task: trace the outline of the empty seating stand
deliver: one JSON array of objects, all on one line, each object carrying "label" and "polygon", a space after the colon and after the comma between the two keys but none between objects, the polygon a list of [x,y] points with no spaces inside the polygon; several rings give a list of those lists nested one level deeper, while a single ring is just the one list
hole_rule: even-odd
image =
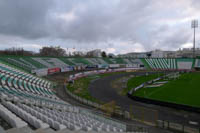
[{"label": "empty seating stand", "polygon": [[[1,60],[8,63],[20,68],[26,71],[31,72],[34,70],[52,68],[57,67],[64,68],[70,66],[96,65],[100,65],[117,64],[135,64],[136,60],[135,59],[127,58],[74,58],[60,57],[56,58],[50,57],[11,57],[7,56],[9,57],[0,57],[0,61]],[[141,61],[138,62],[142,63]],[[140,60],[139,58],[138,60]]]},{"label": "empty seating stand", "polygon": [[177,59],[171,59],[157,58],[148,59],[150,58],[146,59],[145,60],[150,67],[152,69],[167,70],[172,70],[177,69],[176,60]]},{"label": "empty seating stand", "polygon": [[98,119],[82,112],[79,110],[84,110],[84,109],[73,106],[68,103],[63,101],[56,96],[53,91],[51,87],[51,82],[45,80],[11,67],[7,65],[0,63],[0,96],[1,100],[0,109],[0,117],[2,118],[14,128],[20,129],[25,127],[25,129],[30,127],[37,131],[38,129],[43,130],[60,131],[60,130],[67,131],[71,130],[72,131],[88,131],[101,132],[99,131],[108,132],[121,132],[126,130],[120,127],[113,124],[108,123],[104,120]]},{"label": "empty seating stand", "polygon": [[27,126],[27,123],[22,120],[13,113],[6,108],[2,105],[0,103],[0,116],[5,120],[12,126],[18,128],[24,127]]}]

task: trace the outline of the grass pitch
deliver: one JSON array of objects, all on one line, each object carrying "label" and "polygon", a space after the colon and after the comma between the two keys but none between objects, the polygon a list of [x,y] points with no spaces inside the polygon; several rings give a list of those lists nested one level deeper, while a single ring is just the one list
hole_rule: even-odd
[{"label": "grass pitch", "polygon": [[186,74],[181,74],[181,75],[178,79],[172,80],[162,86],[153,88],[142,88],[138,90],[133,93],[134,96],[142,97],[166,102],[179,104],[192,106],[195,107],[200,107],[200,73],[184,73]]},{"label": "grass pitch", "polygon": [[145,82],[147,82],[151,80],[155,79],[163,75],[162,73],[158,73],[156,74],[150,74],[147,76],[140,76],[134,77],[129,79],[127,83],[127,88],[123,89],[122,95],[123,94],[127,94],[131,89],[136,87],[140,85]]}]

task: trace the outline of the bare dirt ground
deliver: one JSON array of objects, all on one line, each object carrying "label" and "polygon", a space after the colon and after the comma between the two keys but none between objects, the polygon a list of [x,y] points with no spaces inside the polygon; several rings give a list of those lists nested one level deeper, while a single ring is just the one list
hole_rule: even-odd
[{"label": "bare dirt ground", "polygon": [[130,78],[134,77],[134,75],[127,75],[129,76],[125,76],[112,81],[111,83],[111,87],[115,89],[119,95],[126,95],[126,92],[125,94],[123,90],[127,87],[127,83]]}]

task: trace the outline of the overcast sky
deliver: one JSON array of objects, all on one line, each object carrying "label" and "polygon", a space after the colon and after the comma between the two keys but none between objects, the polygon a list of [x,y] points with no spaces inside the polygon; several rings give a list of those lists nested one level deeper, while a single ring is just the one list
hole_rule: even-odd
[{"label": "overcast sky", "polygon": [[[0,0],[0,49],[3,49],[11,47],[22,47],[28,50],[38,51],[43,46],[60,46],[66,49],[73,49],[87,51],[93,49],[99,48],[108,52],[117,54],[121,53],[147,51],[156,49],[169,50],[176,50],[179,48],[183,48],[192,47],[193,32],[191,28],[191,19],[200,19],[200,0]],[[200,29],[196,30],[197,47],[200,47]]]}]

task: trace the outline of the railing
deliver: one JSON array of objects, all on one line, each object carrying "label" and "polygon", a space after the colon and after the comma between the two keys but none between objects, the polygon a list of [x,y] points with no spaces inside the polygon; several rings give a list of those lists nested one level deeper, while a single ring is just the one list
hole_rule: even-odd
[{"label": "railing", "polygon": [[[125,131],[133,131],[138,132],[138,131],[146,133],[148,132],[148,127],[136,124],[128,124],[124,122],[114,119],[110,117],[108,117],[104,115],[99,112],[87,109],[80,108],[80,113],[84,114],[90,117],[104,122],[105,123],[109,124],[122,129]],[[97,103],[87,100],[78,96],[77,96],[71,92],[67,89],[66,88],[66,92],[73,98],[77,100],[82,103],[86,104],[90,106],[92,106],[96,108],[99,108],[101,105]],[[123,113],[125,113],[124,111]]]},{"label": "railing", "polygon": [[194,126],[197,126],[195,127],[190,127],[180,124],[167,121],[161,120],[157,120],[157,126],[160,128],[166,129],[170,129],[177,130],[175,131],[186,133],[184,132],[191,133],[200,133],[200,128],[198,127],[197,129],[198,124]]}]

